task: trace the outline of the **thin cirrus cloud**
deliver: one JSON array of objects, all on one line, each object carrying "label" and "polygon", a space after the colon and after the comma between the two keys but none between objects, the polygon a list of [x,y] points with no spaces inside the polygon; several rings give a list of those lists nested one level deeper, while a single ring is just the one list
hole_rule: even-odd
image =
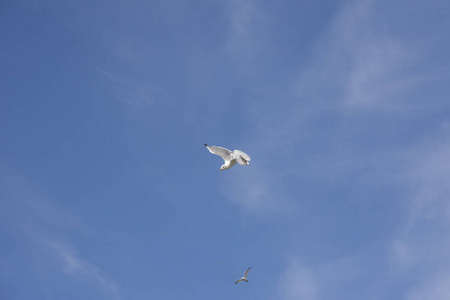
[{"label": "thin cirrus cloud", "polygon": [[257,43],[257,36],[255,36],[255,32],[257,25],[264,21],[264,17],[255,4],[254,1],[248,1],[244,2],[238,1],[229,1],[230,19],[230,33],[228,45],[229,50],[239,52],[240,53],[254,49]]},{"label": "thin cirrus cloud", "polygon": [[[427,89],[427,81],[419,71],[412,72],[426,51],[410,47],[418,42],[400,35],[389,34],[388,23],[380,18],[379,1],[364,0],[344,3],[331,22],[329,30],[324,32],[311,47],[311,56],[309,62],[298,73],[298,78],[276,84],[287,88],[283,91],[266,89],[261,93],[256,92],[252,97],[260,99],[248,105],[251,127],[247,130],[252,137],[248,142],[253,148],[264,152],[264,156],[284,162],[296,162],[275,167],[278,179],[300,172],[298,168],[315,176],[329,176],[335,174],[337,170],[343,168],[349,172],[360,170],[361,164],[375,168],[378,176],[389,163],[396,171],[399,164],[392,164],[404,150],[405,145],[395,144],[376,153],[356,151],[350,155],[347,145],[342,144],[343,140],[353,139],[352,146],[360,147],[357,135],[365,128],[349,127],[355,119],[368,113],[369,118],[376,118],[376,114],[392,123],[396,123],[395,114],[404,119],[413,119],[423,103],[412,95],[421,87]],[[246,44],[240,45],[237,40],[246,33],[254,39],[260,37],[254,29],[267,17],[256,7],[250,9],[248,5],[239,6],[235,4],[230,29],[233,34],[230,39],[240,57],[245,57],[247,50],[253,48]],[[275,193],[271,195],[270,190],[277,191],[274,181],[259,178],[260,186],[271,187],[263,189],[266,199],[279,199]],[[302,154],[304,148],[311,148],[311,142],[329,145],[313,153]],[[253,204],[243,206],[251,209],[263,206],[270,207],[267,201],[246,201]],[[322,120],[327,116],[339,126],[321,129],[327,123]],[[270,175],[274,170],[262,162],[260,171]],[[249,64],[262,64],[262,61],[252,60]],[[385,129],[390,134],[388,126],[379,128],[378,133]],[[255,46],[264,41],[260,39],[251,45]],[[241,16],[251,15],[247,19]],[[373,177],[379,181],[382,177]],[[233,182],[239,185],[237,178]],[[237,187],[237,191],[245,190]]]},{"label": "thin cirrus cloud", "polygon": [[278,296],[285,300],[292,300],[296,299],[313,300],[318,299],[317,294],[319,287],[314,273],[310,270],[302,265],[295,259],[291,259],[288,264],[287,268],[280,277],[278,285],[279,289],[278,291],[279,295]]},{"label": "thin cirrus cloud", "polygon": [[[340,263],[339,271],[349,269],[379,283],[365,284],[368,289],[374,289],[374,296],[386,297],[382,289],[389,287],[397,291],[403,280],[414,280],[418,285],[403,287],[408,299],[423,299],[425,295],[434,295],[433,299],[446,299],[450,296],[447,286],[450,270],[447,254],[450,247],[450,237],[447,232],[450,226],[450,208],[447,204],[449,169],[448,129],[441,119],[434,120],[435,132],[426,134],[415,122],[425,106],[427,114],[437,114],[448,106],[434,93],[430,77],[441,79],[443,73],[427,71],[428,75],[422,74],[421,60],[427,59],[432,47],[436,46],[435,41],[423,40],[423,34],[416,37],[402,36],[402,32],[390,33],[389,26],[395,27],[396,20],[381,18],[382,1],[351,1],[344,4],[331,23],[330,27],[311,48],[311,59],[307,66],[299,71],[299,77],[292,86],[285,82],[280,85],[288,87],[283,93],[284,99],[270,90],[268,98],[279,99],[275,102],[261,100],[248,106],[252,120],[250,148],[263,149],[258,172],[267,175],[252,179],[239,173],[223,186],[234,186],[227,197],[248,212],[271,212],[281,198],[289,203],[293,200],[282,194],[283,188],[278,184],[287,176],[300,176],[290,164],[270,168],[270,162],[265,162],[264,157],[295,163],[295,167],[302,166],[301,170],[327,184],[339,177],[348,176],[357,177],[359,184],[390,188],[394,185],[401,199],[392,199],[393,204],[405,208],[380,246],[385,252],[378,253],[377,260],[387,265],[387,270],[380,270],[368,261],[361,259]],[[327,278],[314,271],[314,266],[306,268],[293,261],[280,276],[279,288],[284,299],[320,299],[319,289]],[[393,142],[386,146],[374,144],[374,148],[365,148],[362,134],[371,135],[372,126],[376,126],[377,133],[392,137]],[[308,146],[313,130],[316,134],[315,141],[320,141],[329,146],[312,154],[298,155]],[[341,131],[338,126],[323,132],[316,131],[321,121],[327,114],[336,119],[338,124],[344,124]],[[235,22],[235,42],[252,28],[248,18],[245,23]],[[419,90],[432,92],[434,105],[426,105],[421,97],[414,94]],[[402,135],[392,134],[392,128],[388,124],[416,133],[407,139]],[[356,121],[365,118],[365,127],[352,127]],[[247,10],[236,12],[236,21]],[[369,253],[355,253],[355,255],[368,258]],[[386,125],[377,122],[377,118],[384,118]],[[244,45],[241,54],[251,47]],[[329,264],[334,265],[334,260],[316,266]],[[410,47],[424,41],[421,47]],[[258,193],[252,192],[252,187],[257,187]],[[401,122],[408,122],[409,128]],[[252,167],[259,161],[254,160]]]},{"label": "thin cirrus cloud", "polygon": [[[313,138],[311,134],[325,114],[339,115],[349,107],[357,108],[380,105],[392,95],[405,89],[403,81],[391,79],[404,62],[403,58],[407,56],[401,43],[388,36],[373,32],[377,24],[367,23],[366,18],[370,12],[372,1],[363,1],[344,6],[331,23],[330,29],[323,34],[312,47],[311,63],[299,72],[299,80],[292,78],[288,81],[276,84],[287,88],[281,93],[277,90],[264,90],[264,94],[259,101],[252,102],[248,107],[252,125],[249,131],[253,137],[249,142],[253,148],[261,152],[259,170],[268,176],[260,176],[252,182],[247,179],[232,179],[236,192],[232,195],[232,199],[244,199],[240,202],[246,210],[265,210],[269,207],[279,207],[280,197],[286,204],[291,201],[279,192],[284,189],[276,184],[286,177],[291,177],[302,170],[314,174],[322,170],[310,164],[311,154],[304,155],[301,150],[307,148]],[[260,39],[255,28],[268,17],[250,4],[241,5],[234,2],[231,26],[232,35],[230,42],[240,57],[245,57],[246,53],[264,41]],[[332,163],[338,161],[351,171],[354,157],[339,159],[333,154]],[[257,194],[245,189],[244,185],[251,187],[257,185],[264,188]],[[338,138],[325,134],[319,139],[332,143]],[[247,35],[253,37],[243,44],[237,42]],[[376,95],[372,90],[372,82],[376,82]],[[254,60],[246,63],[260,64],[264,62]],[[321,161],[328,161],[328,157],[321,157]],[[273,166],[274,160],[280,164]],[[256,93],[254,97],[262,96]]]},{"label": "thin cirrus cloud", "polygon": [[[76,254],[76,250],[71,245],[69,237],[71,233],[85,230],[83,223],[76,217],[56,206],[36,192],[34,187],[21,176],[16,175],[3,165],[3,170],[0,175],[0,191],[3,197],[0,203],[2,220],[0,225],[8,228],[8,232],[13,233],[10,243],[15,247],[19,247],[21,255],[7,254],[0,260],[0,266],[7,268],[12,263],[16,265],[15,269],[20,269],[22,264],[26,263],[27,268],[34,268],[29,274],[51,274],[48,278],[52,277],[57,278],[66,273],[68,281],[83,282],[99,290],[110,299],[120,299],[119,287],[109,276],[93,263],[86,260]],[[4,273],[8,273],[5,268]]]},{"label": "thin cirrus cloud", "polygon": [[[229,201],[235,204],[239,207],[246,213],[252,214],[258,216],[267,216],[273,214],[287,214],[289,206],[289,199],[282,189],[282,185],[275,183],[283,181],[276,173],[268,170],[264,170],[264,165],[254,166],[253,165],[246,170],[230,170],[220,182],[221,192]],[[263,163],[264,157],[260,157],[260,163]]]},{"label": "thin cirrus cloud", "polygon": [[98,287],[112,299],[120,299],[119,290],[117,284],[112,280],[99,268],[93,264],[81,258],[76,254],[75,250],[68,245],[56,240],[50,240],[46,242],[47,248],[54,256],[59,259],[62,270],[67,274],[79,280],[84,280]]},{"label": "thin cirrus cloud", "polygon": [[[412,150],[409,156],[414,163],[404,172],[403,177],[407,179],[409,190],[409,198],[407,202],[407,217],[392,240],[390,251],[390,261],[397,276],[404,276],[409,273],[419,283],[408,291],[408,299],[423,299],[423,295],[433,295],[432,299],[447,299],[450,295],[450,291],[447,287],[450,276],[450,265],[448,261],[448,251],[450,247],[450,237],[448,233],[450,228],[450,206],[447,201],[450,190],[446,179],[450,177],[450,166],[447,162],[450,158],[450,143],[447,138],[428,143]],[[443,132],[448,135],[448,129]]]},{"label": "thin cirrus cloud", "polygon": [[344,109],[375,109],[390,110],[398,107],[396,98],[411,89],[418,79],[405,71],[414,61],[417,53],[402,40],[386,33],[381,22],[375,12],[376,1],[366,0],[364,1],[353,1],[344,5],[331,23],[329,31],[325,33],[313,47],[312,61],[307,69],[302,71],[296,88],[300,97],[307,97],[311,100],[322,101],[338,104]]},{"label": "thin cirrus cloud", "polygon": [[450,298],[450,275],[448,272],[444,274],[439,274],[435,276],[429,280],[422,286],[412,289],[408,294],[406,299],[410,300],[433,299],[442,299],[442,300]]},{"label": "thin cirrus cloud", "polygon": [[[359,290],[353,286],[358,277],[364,274],[360,266],[363,261],[361,257],[354,256],[350,257],[345,257],[313,266],[311,263],[305,263],[301,257],[295,256],[290,256],[286,261],[286,265],[284,270],[278,278],[277,287],[277,299],[282,299],[286,300],[295,299],[315,300],[332,298],[338,295],[345,295],[349,296],[348,291],[355,290]],[[365,291],[370,288],[364,286]]]}]

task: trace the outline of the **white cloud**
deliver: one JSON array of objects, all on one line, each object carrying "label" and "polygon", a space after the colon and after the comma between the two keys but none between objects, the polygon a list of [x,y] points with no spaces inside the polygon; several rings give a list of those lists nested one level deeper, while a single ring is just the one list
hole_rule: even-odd
[{"label": "white cloud", "polygon": [[405,227],[405,231],[413,230],[421,221],[430,222],[439,222],[450,223],[450,205],[448,201],[448,197],[450,190],[447,179],[450,174],[450,141],[446,138],[435,137],[435,140],[428,140],[424,141],[415,149],[409,153],[408,157],[410,161],[409,169],[405,170],[401,175],[404,176],[403,180],[409,183],[411,191],[409,218]]},{"label": "white cloud", "polygon": [[254,46],[258,43],[258,39],[257,30],[258,26],[264,19],[261,12],[258,9],[254,1],[241,1],[233,0],[229,1],[230,19],[230,36],[228,46],[230,51],[243,53],[249,50],[254,50]]},{"label": "white cloud", "polygon": [[401,175],[403,181],[407,186],[409,197],[405,204],[407,211],[407,218],[402,220],[402,224],[392,241],[390,248],[390,260],[393,272],[397,276],[412,277],[416,283],[414,287],[410,288],[408,299],[448,299],[450,295],[449,283],[450,271],[449,253],[450,249],[450,204],[449,200],[450,188],[448,181],[450,177],[450,140],[446,137],[450,131],[445,130],[444,134],[438,134],[423,141],[416,147],[406,154],[410,163]]},{"label": "white cloud", "polygon": [[68,236],[74,232],[79,232],[85,229],[84,225],[78,218],[47,200],[38,193],[34,187],[21,176],[17,175],[5,166],[1,164],[0,181],[0,191],[3,197],[0,203],[0,222],[7,224],[8,235],[14,235],[13,242],[17,244],[21,250],[21,255],[26,257],[2,257],[0,261],[2,266],[4,260],[14,262],[19,259],[19,264],[28,264],[28,269],[39,268],[37,273],[48,272],[58,276],[63,272],[78,280],[83,280],[106,293],[110,299],[119,299],[119,288],[99,267],[77,255],[75,248],[68,241]]},{"label": "white cloud", "polygon": [[80,258],[71,247],[59,241],[51,240],[46,242],[48,248],[61,263],[62,270],[67,274],[78,279],[87,281],[99,287],[111,297],[111,299],[118,299],[120,298],[117,284],[112,281],[101,269],[89,262]]},{"label": "white cloud", "polygon": [[98,72],[106,78],[112,86],[113,96],[123,108],[124,112],[131,118],[138,121],[147,121],[151,115],[155,113],[156,109],[159,105],[169,105],[173,104],[173,98],[171,94],[162,88],[152,83],[145,80],[139,80],[127,78],[113,73],[97,67]]},{"label": "white cloud", "polygon": [[284,300],[295,300],[299,299],[304,300],[311,300],[318,299],[317,296],[318,289],[319,287],[316,281],[315,276],[311,271],[302,265],[295,259],[291,259],[286,270],[282,274],[279,279],[279,296]]},{"label": "white cloud", "polygon": [[260,9],[257,1],[252,0],[246,1],[233,0],[227,2],[227,8],[229,20],[229,28],[224,47],[224,53],[234,62],[233,66],[235,70],[235,74],[239,76],[241,80],[246,81],[250,78],[255,76],[260,70],[261,64],[264,64],[266,54],[270,48],[271,44],[267,36],[269,26],[267,22],[267,18]]},{"label": "white cloud", "polygon": [[347,106],[354,107],[372,108],[381,106],[386,107],[393,106],[391,102],[392,98],[402,92],[407,85],[408,82],[396,73],[400,68],[408,53],[399,42],[388,39],[384,40],[374,40],[364,43],[357,53],[350,71],[344,93],[344,98]]},{"label": "white cloud", "polygon": [[[345,120],[348,111],[384,110],[398,108],[401,101],[392,97],[409,91],[411,79],[400,71],[408,64],[411,55],[402,42],[377,29],[379,24],[373,14],[374,1],[353,1],[344,5],[334,18],[329,28],[313,47],[309,66],[299,72],[299,79],[293,84],[286,82],[277,86],[288,86],[284,92],[265,90],[262,100],[254,101],[248,109],[253,126],[250,130],[252,139],[246,141],[247,145],[261,153],[259,172],[252,173],[257,179],[240,178],[230,179],[233,188],[229,197],[243,206],[246,210],[255,210],[264,207],[268,210],[274,207],[281,197],[286,204],[291,201],[282,193],[283,189],[280,185],[284,179],[306,173],[311,176],[334,176],[367,166],[374,167],[375,172],[381,172],[381,168],[377,167],[376,162],[386,163],[392,153],[391,149],[382,153],[350,153],[347,144],[345,149],[339,149],[344,134],[351,136],[351,131],[338,132],[338,126],[330,128],[330,132],[321,132],[319,127],[329,115],[339,117],[339,122]],[[235,38],[251,33],[257,23],[264,19],[253,2],[245,5],[234,3],[234,27]],[[328,146],[318,153],[308,153],[304,151],[312,140]],[[290,205],[281,206],[281,210]],[[254,163],[250,168],[256,168]]]},{"label": "white cloud", "polygon": [[[240,204],[247,211],[256,211],[264,206],[269,213],[283,189],[278,184],[287,176],[294,174],[301,180],[301,175],[293,172],[298,165],[305,177],[321,179],[325,185],[338,178],[353,176],[364,185],[376,184],[382,189],[395,189],[399,198],[393,198],[392,210],[399,208],[397,219],[388,221],[394,225],[379,242],[380,253],[366,249],[351,255],[358,258],[337,265],[322,263],[307,268],[294,259],[280,277],[279,285],[280,299],[318,299],[333,293],[356,295],[366,288],[371,292],[368,299],[379,299],[387,296],[386,289],[406,295],[409,300],[449,298],[450,208],[449,200],[450,156],[449,125],[445,124],[440,128],[437,120],[428,122],[427,137],[421,131],[420,124],[414,124],[421,112],[438,111],[449,107],[433,94],[428,100],[417,97],[414,92],[420,90],[425,96],[430,89],[429,81],[418,72],[421,56],[431,47],[429,43],[418,49],[410,46],[416,42],[393,35],[386,27],[389,20],[383,20],[376,8],[377,1],[349,1],[336,16],[330,28],[313,48],[309,66],[301,71],[297,83],[275,97],[276,101],[259,101],[250,108],[253,123],[250,147],[264,152],[259,160],[263,166],[254,172],[266,174],[239,175],[225,183],[224,188],[230,183],[236,185],[226,197]],[[402,134],[389,136],[393,142],[375,146],[378,150],[364,148],[362,134],[366,138],[374,128],[389,135],[396,125],[405,128],[406,137]],[[302,152],[312,141],[328,148],[316,149],[319,153]],[[265,156],[285,162],[285,166],[263,165]],[[329,121],[328,116],[335,117],[335,127],[327,127],[328,132],[321,132],[319,126]],[[391,123],[385,127],[377,120],[374,125],[373,119],[380,117]],[[354,122],[355,117],[367,117],[367,122]],[[288,197],[282,197],[289,203]],[[250,168],[255,167],[256,160]],[[273,172],[275,180],[271,181]],[[440,73],[432,76],[440,77]]]},{"label": "white cloud", "polygon": [[[221,193],[232,202],[238,205],[247,213],[254,214],[258,216],[264,216],[276,213],[285,213],[289,205],[288,199],[283,191],[282,179],[273,172],[264,168],[264,166],[251,165],[244,170],[227,170],[228,173],[221,183]],[[233,168],[243,168],[240,165]],[[263,164],[265,162],[259,162]]]},{"label": "white cloud", "polygon": [[408,294],[406,299],[409,300],[446,300],[450,299],[450,272],[445,274],[440,274],[429,280],[424,280],[427,282],[423,286],[417,287],[412,289]]},{"label": "white cloud", "polygon": [[[285,269],[278,277],[278,296],[276,299],[290,300],[291,299],[312,300],[327,299],[354,299],[354,295],[359,295],[363,290],[365,295],[370,290],[374,290],[373,283],[366,278],[373,278],[370,273],[373,268],[370,262],[371,256],[364,253],[354,253],[347,257],[340,257],[332,260],[306,264],[301,262],[300,256],[291,256]],[[366,295],[366,299],[377,299],[371,295]],[[365,278],[361,281],[360,282],[360,278]]]},{"label": "white cloud", "polygon": [[335,17],[330,28],[313,48],[313,53],[310,66],[301,73],[297,88],[300,97],[340,105],[342,109],[347,110],[373,109],[388,110],[399,109],[402,96],[417,83],[417,78],[403,71],[412,63],[416,53],[402,40],[386,33],[385,26],[379,19],[375,11],[375,1],[369,0],[348,2]]}]

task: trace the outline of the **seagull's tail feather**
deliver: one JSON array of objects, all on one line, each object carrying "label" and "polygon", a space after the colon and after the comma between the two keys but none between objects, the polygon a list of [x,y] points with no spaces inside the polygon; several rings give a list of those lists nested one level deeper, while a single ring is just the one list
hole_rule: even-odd
[{"label": "seagull's tail feather", "polygon": [[250,163],[243,157],[238,155],[236,158],[236,161],[241,165],[249,165]]},{"label": "seagull's tail feather", "polygon": [[234,150],[234,153],[236,157],[240,157],[244,159],[246,162],[251,161],[251,159],[249,155],[242,151],[238,150]]}]

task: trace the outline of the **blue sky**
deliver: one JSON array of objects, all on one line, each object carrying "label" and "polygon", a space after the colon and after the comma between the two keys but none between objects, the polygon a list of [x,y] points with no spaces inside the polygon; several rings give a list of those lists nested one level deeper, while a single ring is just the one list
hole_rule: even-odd
[{"label": "blue sky", "polygon": [[[450,5],[448,1],[364,1],[171,1],[22,0],[1,2],[0,16],[0,299],[254,299],[311,300],[334,299],[450,299],[450,77]],[[206,150],[202,143],[243,150],[252,157],[251,165],[218,172],[223,161]],[[233,284],[250,265],[249,283]]]}]

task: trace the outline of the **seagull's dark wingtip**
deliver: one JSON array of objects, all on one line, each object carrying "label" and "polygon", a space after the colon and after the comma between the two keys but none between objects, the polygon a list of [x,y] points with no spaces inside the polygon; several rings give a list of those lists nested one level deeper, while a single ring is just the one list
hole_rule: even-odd
[{"label": "seagull's dark wingtip", "polygon": [[204,145],[205,146],[207,147],[208,146],[205,142]]}]

